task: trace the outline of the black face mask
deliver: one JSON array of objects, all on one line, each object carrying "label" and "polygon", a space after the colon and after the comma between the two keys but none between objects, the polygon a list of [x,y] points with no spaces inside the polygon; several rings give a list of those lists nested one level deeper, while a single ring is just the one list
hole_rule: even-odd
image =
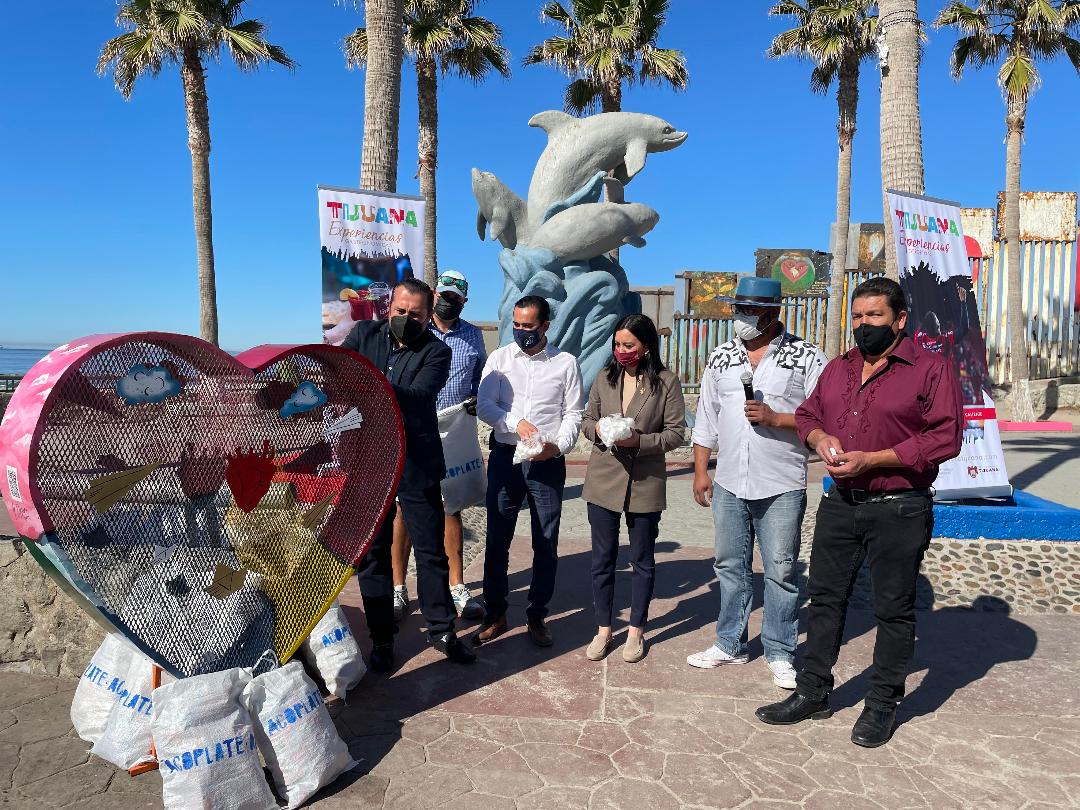
[{"label": "black face mask", "polygon": [[872,325],[863,323],[852,331],[856,345],[864,356],[879,357],[892,345],[897,336],[893,331],[891,325]]},{"label": "black face mask", "polygon": [[454,300],[446,297],[440,296],[437,300],[434,307],[434,313],[441,319],[448,322],[456,320],[460,315],[464,306],[464,301]]},{"label": "black face mask", "polygon": [[390,330],[396,339],[403,345],[408,346],[415,344],[417,340],[424,332],[424,325],[417,320],[407,316],[394,316],[390,318],[389,325]]}]

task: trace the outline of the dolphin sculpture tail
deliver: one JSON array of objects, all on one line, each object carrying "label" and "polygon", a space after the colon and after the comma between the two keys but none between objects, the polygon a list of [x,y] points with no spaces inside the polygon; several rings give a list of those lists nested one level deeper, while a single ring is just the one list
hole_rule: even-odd
[{"label": "dolphin sculpture tail", "polygon": [[526,241],[531,233],[526,202],[519,197],[493,174],[472,168],[472,189],[478,205],[477,232],[482,242],[486,237],[490,226],[490,238],[499,241],[505,248],[514,249],[518,243]]}]

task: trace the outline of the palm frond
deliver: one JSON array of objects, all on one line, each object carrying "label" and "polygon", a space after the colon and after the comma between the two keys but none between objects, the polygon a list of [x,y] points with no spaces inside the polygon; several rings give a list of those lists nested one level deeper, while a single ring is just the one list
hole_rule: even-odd
[{"label": "palm frond", "polygon": [[1037,69],[1031,56],[1022,52],[1014,51],[1005,59],[998,73],[998,82],[1004,93],[1008,99],[1018,101],[1026,101],[1029,96],[1038,86],[1041,80]]},{"label": "palm frond", "polygon": [[648,46],[642,49],[639,77],[642,83],[651,82],[664,83],[678,91],[685,90],[688,85],[689,78],[684,55],[679,50],[658,48]]},{"label": "palm frond", "polygon": [[361,67],[366,65],[368,54],[368,39],[365,27],[358,27],[353,33],[345,37],[342,43],[343,49],[346,59],[346,63],[349,68]]},{"label": "palm frond", "polygon": [[569,83],[564,94],[564,110],[568,113],[574,115],[588,115],[598,110],[602,93],[602,88],[600,84],[590,79],[578,79]]}]

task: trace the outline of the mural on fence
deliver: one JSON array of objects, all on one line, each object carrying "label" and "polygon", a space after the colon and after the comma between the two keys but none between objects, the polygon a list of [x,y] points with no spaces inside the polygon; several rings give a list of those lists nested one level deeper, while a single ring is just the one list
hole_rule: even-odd
[{"label": "mural on fence", "polygon": [[762,248],[755,251],[755,261],[756,273],[758,277],[772,278],[780,281],[783,295],[827,295],[831,261],[832,257],[829,253],[807,249],[776,249]]},{"label": "mural on fence", "polygon": [[732,272],[688,272],[684,274],[689,286],[688,295],[688,314],[698,318],[712,318],[727,319],[731,318],[731,305],[720,299],[733,297],[739,274]]}]

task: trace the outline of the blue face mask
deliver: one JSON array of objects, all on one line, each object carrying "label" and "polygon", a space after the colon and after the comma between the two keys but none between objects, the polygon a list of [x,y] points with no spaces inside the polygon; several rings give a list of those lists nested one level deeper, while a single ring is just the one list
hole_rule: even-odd
[{"label": "blue face mask", "polygon": [[513,336],[515,341],[523,351],[527,351],[537,346],[543,337],[538,329],[523,329],[513,328]]}]

